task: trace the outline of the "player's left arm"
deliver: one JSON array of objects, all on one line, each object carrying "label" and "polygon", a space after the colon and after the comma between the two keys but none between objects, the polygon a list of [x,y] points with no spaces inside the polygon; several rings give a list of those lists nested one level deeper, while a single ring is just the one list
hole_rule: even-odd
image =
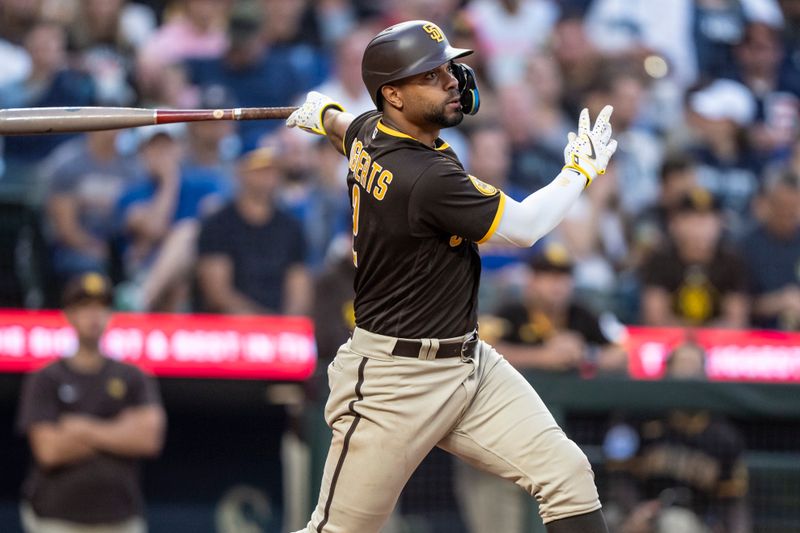
[{"label": "player's left arm", "polygon": [[290,115],[286,122],[287,127],[298,127],[315,134],[326,136],[336,150],[345,155],[344,138],[348,128],[355,117],[351,114],[346,112],[341,105],[322,93],[311,91],[302,105]]},{"label": "player's left arm", "polygon": [[161,405],[149,404],[126,408],[118,415],[110,419],[105,419],[79,414],[70,414],[62,416],[59,423],[71,433],[79,436],[85,444],[96,450],[121,456],[136,457],[152,457],[158,455],[163,445],[166,422],[166,416]]},{"label": "player's left arm", "polygon": [[551,183],[519,202],[507,197],[501,219],[495,231],[488,240],[489,242],[511,244],[521,247],[529,247],[559,224],[584,189],[599,175],[604,174],[610,159],[617,147],[617,141],[611,139],[612,130],[609,119],[614,109],[610,106],[605,106],[598,116],[593,128],[591,128],[588,110],[584,109],[580,114],[578,134],[570,132],[567,145],[564,152],[565,164],[561,172]]}]

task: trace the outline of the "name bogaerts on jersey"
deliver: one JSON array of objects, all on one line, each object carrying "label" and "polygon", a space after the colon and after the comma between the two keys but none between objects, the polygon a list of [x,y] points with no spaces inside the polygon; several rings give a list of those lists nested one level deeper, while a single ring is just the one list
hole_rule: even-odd
[{"label": "name bogaerts on jersey", "polygon": [[364,149],[363,144],[360,140],[356,139],[352,143],[350,151],[349,168],[358,184],[364,189],[367,194],[372,194],[375,199],[379,201],[383,200],[393,179],[393,173],[378,163],[374,161],[368,151]]}]

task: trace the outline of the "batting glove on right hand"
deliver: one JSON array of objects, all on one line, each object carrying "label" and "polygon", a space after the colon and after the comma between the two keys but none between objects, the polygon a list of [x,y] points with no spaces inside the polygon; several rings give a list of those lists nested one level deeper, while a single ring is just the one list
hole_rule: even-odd
[{"label": "batting glove on right hand", "polygon": [[590,120],[588,111],[585,107],[580,113],[578,129],[578,135],[572,132],[568,133],[568,144],[564,150],[565,162],[564,168],[576,170],[587,178],[587,188],[596,176],[604,174],[610,159],[617,147],[617,141],[611,139],[612,129],[609,121],[613,110],[612,106],[606,105],[597,117],[594,127],[590,129]]},{"label": "batting glove on right hand", "polygon": [[305,102],[289,116],[286,122],[287,127],[299,127],[307,131],[320,135],[327,135],[323,122],[323,117],[326,109],[333,108],[344,111],[343,107],[329,97],[321,93],[314,91],[310,91],[307,95]]}]

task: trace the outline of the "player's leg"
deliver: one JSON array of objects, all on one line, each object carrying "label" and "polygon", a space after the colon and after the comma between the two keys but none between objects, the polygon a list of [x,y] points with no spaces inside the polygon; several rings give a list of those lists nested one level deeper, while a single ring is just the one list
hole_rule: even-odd
[{"label": "player's leg", "polygon": [[540,514],[550,533],[607,533],[592,471],[584,453],[565,435],[533,388],[515,369],[487,344],[481,343],[476,362],[478,383],[474,398],[458,425],[438,445],[477,467],[513,481],[537,499],[540,507]]},{"label": "player's leg", "polygon": [[309,533],[377,533],[392,512],[401,491],[410,476],[430,450],[452,427],[465,406],[467,395],[462,384],[472,371],[472,365],[460,362],[457,358],[440,362],[401,358],[372,353],[367,357],[352,351],[345,344],[329,368],[331,391],[326,407],[326,420],[332,428],[333,436],[324,471],[318,504],[305,531]]},{"label": "player's leg", "polygon": [[548,533],[609,533],[601,510],[597,510],[589,513],[555,520],[546,524],[546,529]]}]

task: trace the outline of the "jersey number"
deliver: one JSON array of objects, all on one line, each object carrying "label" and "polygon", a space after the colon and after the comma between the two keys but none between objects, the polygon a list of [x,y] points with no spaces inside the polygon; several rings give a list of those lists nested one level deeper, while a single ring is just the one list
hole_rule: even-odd
[{"label": "jersey number", "polygon": [[355,250],[355,238],[358,233],[360,198],[360,188],[354,184],[352,188],[353,229],[353,243],[352,252],[353,262],[356,267],[358,266],[358,260],[357,253]]}]

